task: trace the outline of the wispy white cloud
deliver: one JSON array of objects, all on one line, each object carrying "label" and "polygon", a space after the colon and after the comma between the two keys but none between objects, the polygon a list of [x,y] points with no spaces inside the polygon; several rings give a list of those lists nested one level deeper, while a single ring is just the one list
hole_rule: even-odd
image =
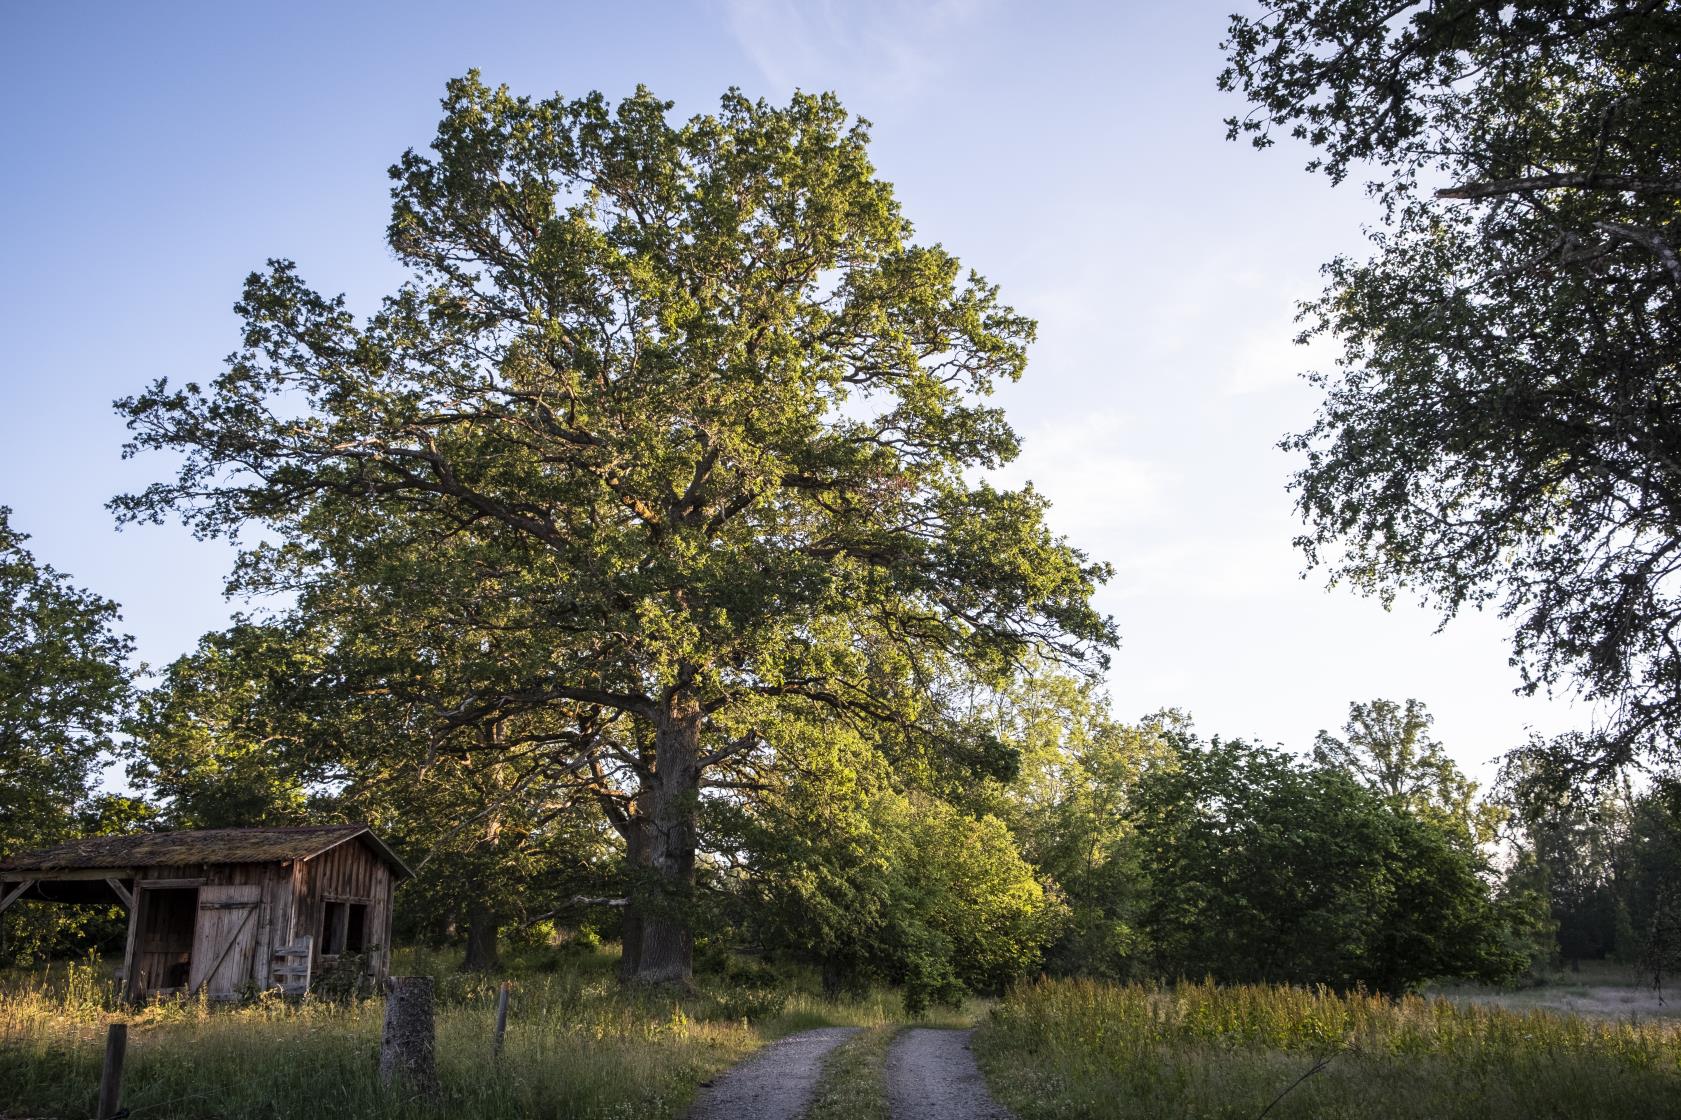
[{"label": "wispy white cloud", "polygon": [[1141,598],[1182,601],[1201,600],[1256,602],[1294,597],[1298,591],[1301,560],[1286,538],[1260,534],[1238,538],[1208,534],[1191,539],[1167,539],[1157,535],[1131,542],[1132,546],[1107,555],[1117,567],[1111,593],[1122,599]]},{"label": "wispy white cloud", "polygon": [[951,63],[951,38],[996,5],[996,0],[926,0],[920,4],[890,0],[720,0],[729,26],[744,52],[772,86],[782,89],[846,88],[898,99],[912,97],[938,79]]},{"label": "wispy white cloud", "polygon": [[1022,457],[995,474],[995,483],[1016,486],[1029,481],[1052,500],[1051,526],[1083,548],[1102,552],[1119,531],[1139,526],[1160,517],[1175,482],[1174,476],[1159,465],[1129,452],[1128,432],[1131,422],[1123,413],[1097,412],[1077,418],[1058,417],[1056,422],[1025,432]]},{"label": "wispy white cloud", "polygon": [[1234,346],[1222,387],[1224,394],[1231,395],[1264,392],[1296,384],[1302,372],[1309,370],[1325,370],[1333,367],[1337,352],[1337,343],[1323,335],[1317,336],[1304,345],[1294,342],[1301,325],[1282,315],[1278,320],[1245,332]]}]

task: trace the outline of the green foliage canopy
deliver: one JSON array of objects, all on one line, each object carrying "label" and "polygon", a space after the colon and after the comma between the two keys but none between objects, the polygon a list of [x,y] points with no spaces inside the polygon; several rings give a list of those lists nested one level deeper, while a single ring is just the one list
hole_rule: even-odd
[{"label": "green foliage canopy", "polygon": [[1412,0],[1263,0],[1261,15],[1232,17],[1222,84],[1248,98],[1254,111],[1228,124],[1263,147],[1282,132],[1314,146],[1313,166],[1336,180],[1367,167],[1388,216],[1367,262],[1342,257],[1327,265],[1328,290],[1306,309],[1307,333],[1335,336],[1344,349],[1336,371],[1312,375],[1325,394],[1315,423],[1284,443],[1306,457],[1292,484],[1310,531],[1300,540],[1311,562],[1385,599],[1412,588],[1448,612],[1491,602],[1516,623],[1515,653],[1531,690],[1572,679],[1609,714],[1601,737],[1577,740],[1581,764],[1604,767],[1644,756],[1670,762],[1681,723],[1678,585],[1681,401],[1681,205],[1681,10],[1657,0]]},{"label": "green foliage canopy", "polygon": [[321,651],[297,628],[241,622],[228,630],[204,635],[195,650],[169,664],[157,685],[140,695],[130,730],[128,778],[133,785],[160,805],[165,822],[175,828],[220,828],[297,823],[309,815],[311,786],[336,775],[323,770],[321,738],[333,735],[340,722],[320,702],[331,692],[322,678]]},{"label": "green foliage canopy", "polygon": [[1458,834],[1468,843],[1484,844],[1494,842],[1503,815],[1498,806],[1477,800],[1477,785],[1465,775],[1439,742],[1428,736],[1434,720],[1423,703],[1411,698],[1403,705],[1382,698],[1370,702],[1352,702],[1341,739],[1321,730],[1314,741],[1313,756],[1318,765],[1345,770],[1362,785],[1381,795],[1392,808],[1413,814]]},{"label": "green foliage canopy", "polygon": [[1138,791],[1142,867],[1149,894],[1139,922],[1149,937],[1158,973],[1231,982],[1322,983],[1399,993],[1426,979],[1450,975],[1498,981],[1527,963],[1510,936],[1510,921],[1490,896],[1481,859],[1452,831],[1395,807],[1338,768],[1302,765],[1280,751],[1235,741],[1181,739],[1176,765],[1152,770]]},{"label": "green foliage canopy", "polygon": [[1592,785],[1571,781],[1551,756],[1572,751],[1555,741],[1540,740],[1508,760],[1502,776],[1502,792],[1510,808],[1508,891],[1529,893],[1535,900],[1542,935],[1534,963],[1541,966],[1608,958],[1641,968],[1658,981],[1681,963],[1681,799],[1673,780],[1661,779],[1641,788],[1625,777]]},{"label": "green foliage canopy", "polygon": [[117,732],[130,702],[130,638],[115,632],[119,617],[116,604],[73,586],[68,577],[39,562],[25,547],[26,536],[10,527],[10,510],[0,506],[0,851],[10,852],[62,841],[77,829],[78,814],[88,807],[104,759],[113,751]]},{"label": "green foliage canopy", "polygon": [[919,1014],[932,1002],[957,1002],[966,991],[993,991],[1038,965],[1046,945],[1056,936],[1067,912],[1019,853],[1006,824],[991,815],[974,816],[929,793],[896,790],[877,750],[839,729],[801,749],[797,762],[781,770],[781,780],[738,814],[722,813],[745,859],[739,878],[746,928],[761,945],[823,966],[827,983],[842,988],[881,980],[903,986],[908,1009]]},{"label": "green foliage canopy", "polygon": [[1138,828],[1136,793],[1150,769],[1174,764],[1176,737],[1189,728],[1187,718],[1176,712],[1157,713],[1136,724],[1123,723],[1110,713],[1108,697],[1090,682],[1044,669],[1018,677],[993,696],[988,706],[999,738],[1017,751],[1020,761],[1017,775],[1007,783],[981,783],[966,799],[976,809],[996,816],[1008,825],[1023,855],[1056,890],[1068,909],[1068,919],[1046,953],[1045,966],[1056,972],[1129,979],[1145,973],[1149,952],[1137,923],[1145,892]]}]

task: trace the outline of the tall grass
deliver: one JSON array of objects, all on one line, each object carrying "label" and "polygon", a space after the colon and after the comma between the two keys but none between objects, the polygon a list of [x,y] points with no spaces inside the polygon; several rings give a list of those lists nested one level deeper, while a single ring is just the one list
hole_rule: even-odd
[{"label": "tall grass", "polygon": [[672,1117],[682,1114],[698,1082],[714,1076],[772,1037],[807,1026],[834,1024],[876,1026],[897,1019],[897,996],[882,992],[851,1002],[823,1001],[800,983],[772,988],[762,976],[750,982],[705,978],[688,997],[625,993],[613,979],[613,959],[603,955],[546,961],[551,971],[525,971],[516,980],[506,1046],[499,1061],[490,1054],[497,978],[454,973],[439,959],[411,952],[395,964],[399,974],[435,973],[438,982],[437,1057],[444,1098],[436,1110],[381,1089],[374,1075],[384,1006],[373,998],[346,1002],[260,998],[235,1008],[179,999],[126,1009],[101,969],[88,965],[62,966],[0,982],[0,1117],[87,1118],[94,1110],[106,1022],[131,1024],[124,1101],[135,1120],[285,1120],[331,1116],[384,1118],[445,1116],[465,1120],[562,1117]]},{"label": "tall grass", "polygon": [[1604,1020],[1411,997],[1397,1001],[1378,996],[1274,986],[1128,986],[1056,980],[1018,988],[993,1011],[974,1044],[995,1091],[1026,1120],[1057,1117],[1127,1118],[1160,1117],[1255,1118],[1271,1105],[1268,1120],[1359,1116],[1503,1118],[1681,1116],[1681,1026],[1671,1023]]}]

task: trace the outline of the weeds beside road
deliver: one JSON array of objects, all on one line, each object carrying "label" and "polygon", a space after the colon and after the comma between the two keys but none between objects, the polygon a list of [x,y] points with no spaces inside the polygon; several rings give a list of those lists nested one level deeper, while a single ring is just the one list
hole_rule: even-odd
[{"label": "weeds beside road", "polygon": [[1272,1104],[1267,1120],[1378,1117],[1396,1120],[1529,1120],[1536,1117],[1609,1118],[1681,1116],[1681,1023],[1625,1022],[1410,997],[1403,999],[1282,987],[1185,984],[1169,987],[1050,980],[1018,989],[999,1005],[976,1035],[975,1048],[994,1093],[1025,1120],[1138,1120],[1174,1117],[1253,1120]]},{"label": "weeds beside road", "polygon": [[395,971],[438,974],[437,1061],[445,1098],[438,1112],[425,1111],[380,1088],[374,1075],[384,1006],[377,1000],[287,1002],[263,997],[239,1008],[176,1000],[125,1010],[101,969],[57,966],[48,976],[16,976],[0,990],[0,1116],[83,1118],[93,1115],[106,1022],[131,1023],[124,1101],[135,1120],[315,1120],[320,1117],[373,1118],[444,1115],[456,1120],[616,1117],[658,1120],[682,1115],[698,1082],[712,1078],[774,1037],[819,1025],[884,1026],[903,1019],[898,993],[881,991],[850,1001],[826,1000],[798,981],[768,977],[702,978],[691,996],[625,993],[614,979],[614,958],[604,953],[543,962],[550,970],[519,973],[504,1054],[492,1060],[491,1037],[498,978],[452,972],[443,960],[401,953]]}]

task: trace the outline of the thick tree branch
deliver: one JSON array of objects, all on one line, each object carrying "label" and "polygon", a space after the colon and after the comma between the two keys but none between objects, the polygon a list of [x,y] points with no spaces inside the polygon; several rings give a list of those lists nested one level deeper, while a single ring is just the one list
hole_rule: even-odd
[{"label": "thick tree branch", "polygon": [[1681,195],[1681,180],[1625,175],[1614,175],[1591,172],[1572,172],[1473,182],[1436,190],[1436,198],[1447,200],[1475,200],[1545,190],[1572,188],[1576,189],[1658,194]]}]

